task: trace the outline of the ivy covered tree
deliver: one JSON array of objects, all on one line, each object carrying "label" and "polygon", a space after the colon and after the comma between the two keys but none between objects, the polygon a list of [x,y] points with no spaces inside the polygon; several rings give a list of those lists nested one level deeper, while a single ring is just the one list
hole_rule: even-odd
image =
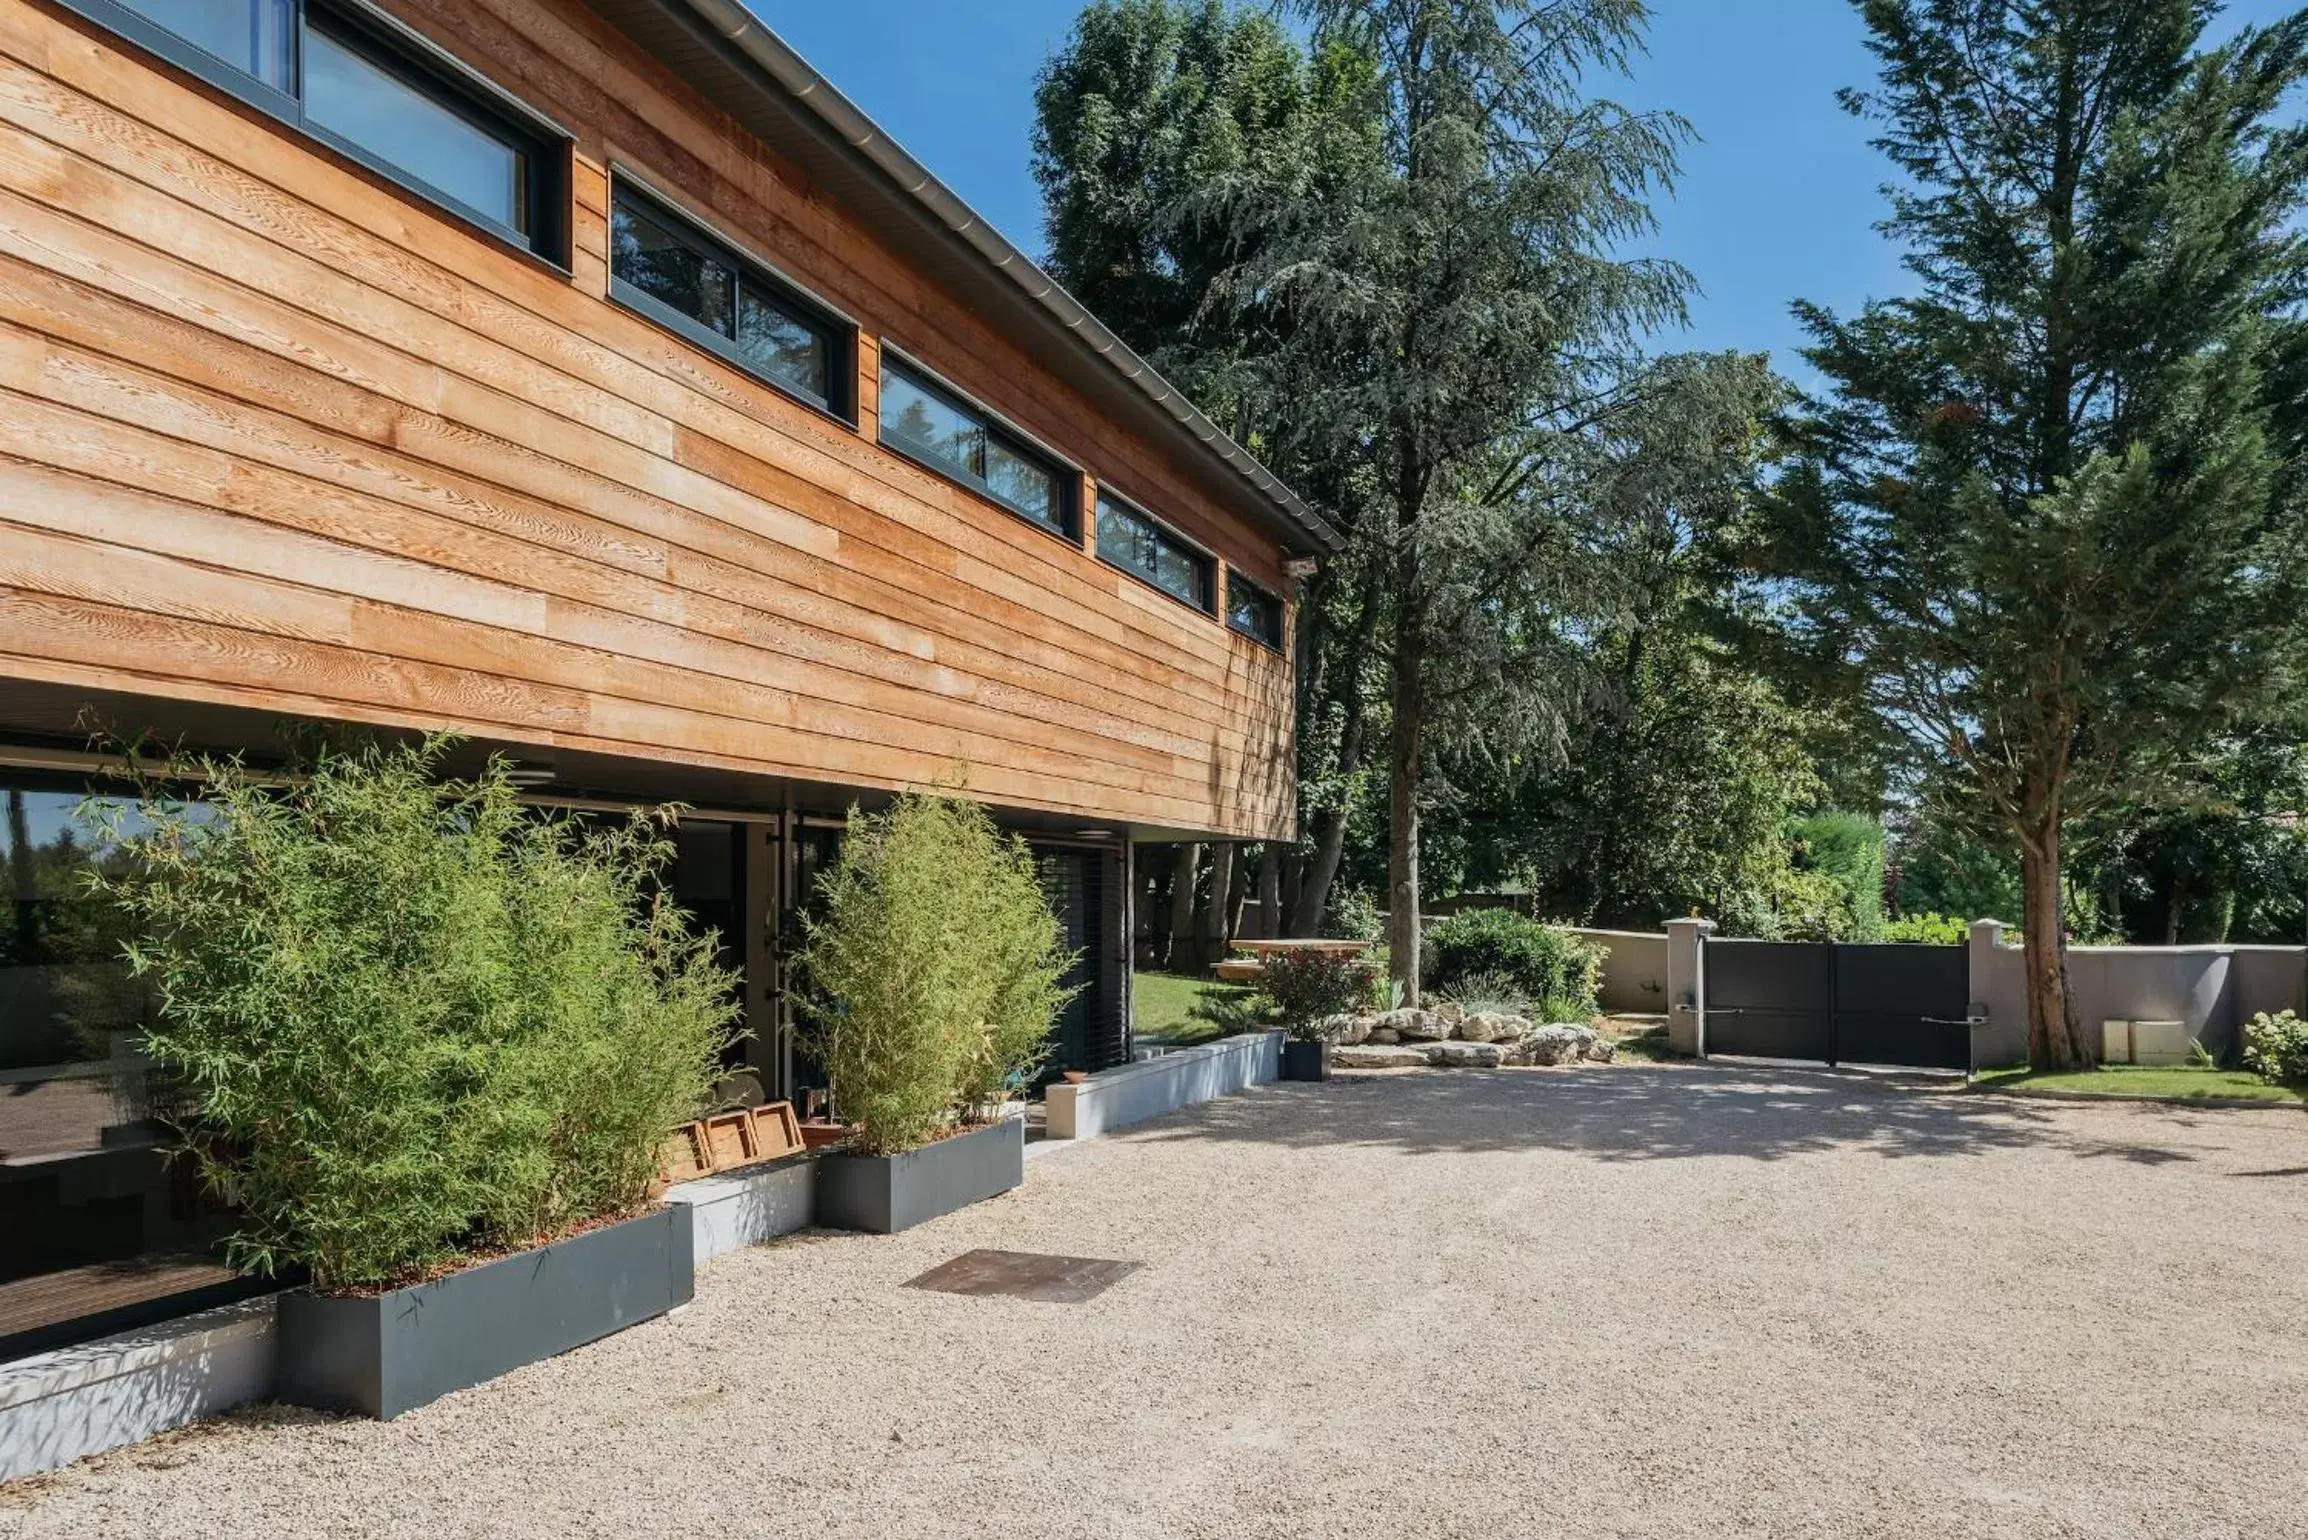
[{"label": "ivy covered tree", "polygon": [[2303,252],[2299,230],[2308,134],[2279,113],[2308,68],[2308,15],[2207,47],[2205,0],[1861,0],[1881,81],[1844,97],[1897,169],[1885,232],[1904,247],[1916,293],[1845,318],[1799,304],[1828,393],[1801,429],[1802,460],[1771,503],[1771,570],[1798,585],[1806,628],[1855,669],[1901,737],[1931,819],[2019,851],[2031,1056],[2043,1067],[2088,1062],[2067,989],[2062,916],[2063,837],[2076,819],[2162,799],[2191,784],[2205,748],[2297,683],[2300,511],[2290,456],[2298,437]]}]

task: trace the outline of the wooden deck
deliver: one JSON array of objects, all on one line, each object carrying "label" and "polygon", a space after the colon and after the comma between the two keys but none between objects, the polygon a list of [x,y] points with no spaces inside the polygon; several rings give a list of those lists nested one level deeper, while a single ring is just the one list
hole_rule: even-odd
[{"label": "wooden deck", "polygon": [[81,1341],[207,1307],[256,1291],[259,1285],[209,1258],[193,1255],[147,1257],[59,1270],[0,1284],[0,1360]]}]

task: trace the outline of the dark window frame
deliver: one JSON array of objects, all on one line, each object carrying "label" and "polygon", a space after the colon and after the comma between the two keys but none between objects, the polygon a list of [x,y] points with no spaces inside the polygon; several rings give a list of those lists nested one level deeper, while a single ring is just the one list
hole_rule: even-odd
[{"label": "dark window frame", "polygon": [[[1101,483],[1098,488],[1098,536],[1095,554],[1103,564],[1132,577],[1166,597],[1208,618],[1217,615],[1220,564],[1215,555],[1130,499]],[[1110,506],[1152,527],[1158,541],[1165,541],[1190,557],[1200,573],[1202,596],[1199,601],[1189,599],[1162,585],[1154,576],[1134,564],[1117,560],[1105,552],[1105,517]]]},{"label": "dark window frame", "polygon": [[[109,0],[58,0],[67,9],[227,95],[250,106],[381,179],[566,277],[570,275],[571,133],[403,23],[357,0],[294,0],[291,23],[297,91],[283,91],[186,40],[141,13]],[[303,31],[309,23],[442,107],[525,152],[533,229],[527,235],[308,118],[302,97]]]},{"label": "dark window frame", "polygon": [[[1273,652],[1282,653],[1287,634],[1287,607],[1279,595],[1260,584],[1243,576],[1230,566],[1226,569],[1227,599],[1224,617],[1228,629]],[[1235,615],[1234,590],[1239,585],[1272,606],[1276,636],[1270,640],[1238,622]]]},{"label": "dark window frame", "polygon": [[[985,498],[1037,530],[1080,548],[1082,521],[1081,470],[989,408],[944,381],[932,371],[884,341],[881,352],[881,394],[884,402],[877,404],[877,441],[881,446],[937,476]],[[1042,469],[1053,478],[1058,505],[1055,525],[1004,497],[983,477],[892,434],[886,410],[886,382],[892,373],[902,375],[915,388],[978,424],[990,444],[998,443],[1010,454]]]},{"label": "dark window frame", "polygon": [[[859,330],[857,323],[737,245],[657,189],[647,178],[613,163],[610,182],[609,296],[612,301],[708,352],[773,390],[854,429],[857,425]],[[655,222],[696,243],[701,253],[731,269],[742,293],[747,283],[790,319],[819,334],[826,344],[828,394],[822,399],[761,369],[745,357],[735,341],[615,274],[614,220],[619,196],[631,196]],[[733,295],[733,317],[737,313],[738,295]]]}]

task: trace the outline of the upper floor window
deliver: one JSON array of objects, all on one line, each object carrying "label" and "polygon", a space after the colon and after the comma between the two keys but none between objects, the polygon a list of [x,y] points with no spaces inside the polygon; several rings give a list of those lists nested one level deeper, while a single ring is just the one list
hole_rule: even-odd
[{"label": "upper floor window", "polygon": [[1275,595],[1230,569],[1227,575],[1227,620],[1230,628],[1278,652],[1283,648],[1283,605]]},{"label": "upper floor window", "polygon": [[662,203],[620,178],[612,197],[611,264],[613,296],[788,392],[845,419],[851,417],[853,329]]},{"label": "upper floor window", "polygon": [[66,0],[87,15],[113,26],[221,88],[297,126],[368,168],[517,244],[559,263],[565,256],[562,210],[565,182],[561,136],[401,28],[352,0]]},{"label": "upper floor window", "polygon": [[1213,563],[1210,558],[1141,510],[1101,489],[1097,520],[1097,546],[1101,558],[1134,574],[1181,601],[1208,613],[1213,607]]},{"label": "upper floor window", "polygon": [[911,370],[885,357],[880,398],[880,433],[882,442],[988,495],[1027,518],[1061,534],[1071,534],[1074,500],[1069,491],[1075,479],[1059,465],[992,420],[989,414],[925,380]]}]

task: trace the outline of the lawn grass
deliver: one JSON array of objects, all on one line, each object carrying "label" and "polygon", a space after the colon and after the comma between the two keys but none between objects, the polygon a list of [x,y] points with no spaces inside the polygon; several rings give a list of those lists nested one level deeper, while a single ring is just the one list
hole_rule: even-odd
[{"label": "lawn grass", "polygon": [[1595,1022],[1597,1029],[1616,1048],[1615,1063],[1655,1063],[1688,1062],[1689,1056],[1677,1053],[1668,1046],[1668,1027],[1664,1021],[1635,1017],[1615,1017],[1605,1015]]},{"label": "lawn grass", "polygon": [[1226,983],[1207,976],[1190,976],[1141,970],[1134,974],[1135,1037],[1141,1042],[1161,1042],[1176,1046],[1191,1045],[1262,1027],[1254,1002],[1258,992],[1246,986]]},{"label": "lawn grass", "polygon": [[2308,1088],[2273,1084],[2247,1071],[2199,1068],[2107,1065],[2088,1070],[2035,1072],[2024,1067],[1981,1072],[1974,1080],[1974,1089],[2022,1094],[2043,1090],[2063,1095],[2141,1097],[2174,1101],[2237,1100],[2308,1104]]}]

